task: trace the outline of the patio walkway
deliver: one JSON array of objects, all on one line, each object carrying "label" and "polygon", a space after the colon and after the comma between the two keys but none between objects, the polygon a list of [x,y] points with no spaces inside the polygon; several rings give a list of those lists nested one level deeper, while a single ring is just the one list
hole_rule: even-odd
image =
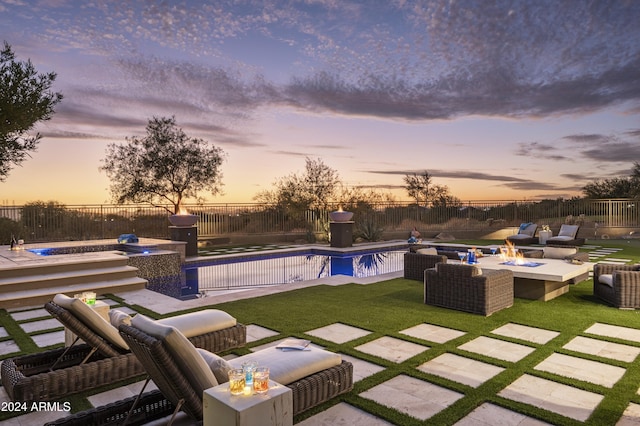
[{"label": "patio walkway", "polygon": [[[424,322],[396,332],[417,339],[423,343],[409,342],[390,335],[371,340],[353,349],[397,364],[449,341],[459,341],[457,354],[445,353],[416,367],[423,373],[475,388],[488,383],[505,370],[501,365],[515,363],[535,352],[558,335],[555,331],[508,323],[494,329],[482,336],[467,336],[465,332]],[[589,356],[597,355],[626,363],[634,362],[640,352],[639,347],[598,340],[599,336],[635,343],[640,342],[640,330],[597,323],[583,331],[592,337],[577,336],[564,346],[576,356],[552,354],[537,365],[534,369],[556,375],[608,387],[613,386],[624,374],[625,368],[588,360]],[[586,420],[602,399],[601,395],[524,373],[497,394],[502,397],[544,409],[578,421]],[[362,392],[359,396],[425,421],[465,395],[427,381],[400,374]],[[61,326],[41,306],[9,311],[11,316],[40,348],[64,342],[64,332],[52,330]],[[299,423],[304,426],[328,425],[389,425],[387,421],[346,403],[340,403]],[[129,305],[141,305],[162,315],[212,303],[210,298],[179,301],[146,289],[116,294]],[[320,284],[338,285],[355,282],[363,285],[400,276],[401,272],[381,276],[358,279],[340,276],[283,287],[276,286],[216,293],[215,300],[220,303]],[[546,423],[486,402],[471,412],[456,425],[494,425],[499,417],[501,425],[541,425]],[[372,332],[337,322],[323,327],[306,331],[309,336],[340,344],[365,337]],[[87,398],[95,407],[136,394],[141,386],[141,382],[94,395]],[[65,416],[65,412],[37,411],[4,421],[2,425],[29,425],[40,424]],[[354,365],[354,382],[384,371],[386,367],[352,356],[343,355]],[[257,324],[248,324],[247,329],[247,344],[280,334]],[[631,403],[617,425],[640,425],[640,405]],[[20,350],[12,340],[0,341],[0,354],[10,354]],[[497,360],[495,364],[472,359],[473,353]],[[279,340],[250,348],[256,350],[278,344]],[[0,387],[0,403],[8,400],[5,390]],[[113,307],[119,303],[110,299],[101,299]],[[191,424],[185,415],[178,424]],[[0,338],[9,335],[0,327]],[[135,312],[126,307],[122,309],[130,313]],[[508,337],[511,341],[504,341],[500,337]]]}]

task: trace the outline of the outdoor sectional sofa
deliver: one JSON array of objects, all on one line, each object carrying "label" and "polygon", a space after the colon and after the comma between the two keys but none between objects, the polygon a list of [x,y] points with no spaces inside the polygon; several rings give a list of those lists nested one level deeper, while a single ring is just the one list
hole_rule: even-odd
[{"label": "outdoor sectional sofa", "polygon": [[[118,333],[116,328],[97,314],[82,301],[57,294],[53,301],[45,304],[45,309],[68,329],[85,342],[67,347],[8,359],[3,361],[1,369],[1,380],[9,397],[14,401],[26,402],[54,400],[67,395],[84,391],[100,386],[143,375],[145,371],[141,364]],[[189,339],[195,346],[214,352],[218,352],[242,346],[246,343],[246,327],[225,312],[210,309],[158,320],[158,322],[176,326],[184,330]],[[131,318],[122,311],[111,310],[112,318],[120,322],[127,322]]]}]

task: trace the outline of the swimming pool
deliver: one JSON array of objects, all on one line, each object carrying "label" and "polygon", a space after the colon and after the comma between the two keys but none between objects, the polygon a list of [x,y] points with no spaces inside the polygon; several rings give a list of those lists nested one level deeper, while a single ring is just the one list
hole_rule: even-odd
[{"label": "swimming pool", "polygon": [[404,250],[397,248],[386,248],[384,249],[355,251],[351,252],[332,252],[328,250],[272,254],[263,254],[250,257],[216,259],[206,263],[184,266],[185,284],[183,296],[214,290],[222,290],[260,286],[279,285],[328,277],[336,275],[343,275],[361,278],[399,271],[404,268]]}]

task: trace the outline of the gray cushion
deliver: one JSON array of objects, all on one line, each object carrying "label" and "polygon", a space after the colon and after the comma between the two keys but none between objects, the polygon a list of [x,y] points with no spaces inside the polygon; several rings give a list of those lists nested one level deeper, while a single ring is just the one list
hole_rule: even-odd
[{"label": "gray cushion", "polygon": [[111,325],[117,329],[118,329],[121,324],[131,325],[131,316],[123,311],[116,309],[111,309],[109,312],[109,316]]},{"label": "gray cushion", "polygon": [[228,361],[221,357],[204,349],[200,348],[196,348],[197,351],[203,358],[216,378],[219,384],[228,382],[228,372],[234,368]]},{"label": "gray cushion", "polygon": [[85,326],[104,339],[116,347],[128,350],[129,348],[127,344],[123,339],[115,328],[85,303],[79,299],[69,297],[63,294],[57,294],[53,299],[54,303],[68,310],[76,316]]},{"label": "gray cushion", "polygon": [[537,228],[537,224],[529,224],[526,228],[519,230],[518,234],[516,235],[522,235],[528,237],[533,237]]},{"label": "gray cushion", "polygon": [[578,249],[574,247],[553,247],[547,246],[543,248],[543,257],[551,259],[564,259],[570,256],[575,255],[578,251]]},{"label": "gray cushion", "polygon": [[230,360],[229,363],[235,368],[241,368],[242,363],[249,361],[257,362],[258,366],[270,367],[270,379],[284,385],[287,385],[315,373],[340,364],[342,360],[340,355],[338,354],[313,347],[307,351],[295,350],[285,351],[272,347]]},{"label": "gray cushion", "polygon": [[179,369],[181,370],[197,394],[201,394],[208,388],[218,385],[215,375],[190,341],[178,330],[175,327],[164,325],[141,314],[137,314],[132,320],[132,326],[157,339],[162,340],[167,349],[173,356]]},{"label": "gray cushion", "polygon": [[613,288],[613,274],[602,274],[604,275],[599,275],[598,280],[599,283],[607,285]]},{"label": "gray cushion", "polygon": [[427,247],[429,248],[422,248],[417,250],[416,253],[420,254],[429,255],[437,255],[438,253],[436,248],[432,247]]},{"label": "gray cushion", "polygon": [[574,239],[577,233],[579,226],[577,225],[565,225],[563,224],[560,229],[558,236],[563,237],[569,237],[572,239]]},{"label": "gray cushion", "polygon": [[237,322],[236,319],[224,311],[212,309],[208,309],[157,320],[157,322],[161,324],[175,327],[187,338],[198,336],[211,332],[235,326]]},{"label": "gray cushion", "polygon": [[506,238],[509,240],[523,240],[532,238],[532,236],[528,234],[521,233],[519,234],[512,235]]}]

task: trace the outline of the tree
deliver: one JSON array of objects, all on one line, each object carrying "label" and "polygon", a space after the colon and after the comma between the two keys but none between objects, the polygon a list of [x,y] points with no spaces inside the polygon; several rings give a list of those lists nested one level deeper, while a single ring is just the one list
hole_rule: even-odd
[{"label": "tree", "polygon": [[587,198],[605,199],[606,198],[631,198],[640,197],[640,163],[634,161],[634,167],[630,176],[625,178],[614,178],[601,180],[597,180],[584,186],[582,190]]},{"label": "tree", "polygon": [[257,201],[298,211],[313,209],[325,210],[336,198],[338,190],[341,185],[341,181],[337,171],[324,164],[322,160],[306,158],[305,171],[301,174],[294,174],[281,178],[274,183],[275,190],[261,192],[253,198]]},{"label": "tree", "polygon": [[[167,118],[151,118],[146,127],[146,136],[142,138],[134,137],[126,138],[127,144],[110,144],[107,148],[107,155],[100,169],[105,171],[111,182],[110,190],[113,198],[119,204],[127,202],[141,202],[163,207],[171,213],[178,214],[184,200],[188,198],[197,198],[200,192],[205,190],[214,195],[220,192],[222,174],[220,168],[226,153],[202,139],[188,137],[182,129],[177,127],[175,117]],[[163,206],[167,203],[173,204],[173,212]]]},{"label": "tree", "polygon": [[52,72],[43,74],[38,74],[30,60],[19,62],[15,60],[15,55],[9,44],[5,40],[3,49],[0,53],[0,182],[5,180],[13,167],[19,165],[26,159],[30,152],[35,151],[41,138],[41,134],[28,135],[37,122],[50,119],[54,112],[54,108],[63,98],[62,94],[49,91],[56,78],[56,73]]},{"label": "tree", "polygon": [[416,200],[416,204],[420,205],[422,204],[427,208],[431,195],[430,193],[431,187],[430,188],[432,176],[426,170],[424,173],[419,175],[416,172],[411,175],[408,174],[404,176],[405,187],[410,197]]},{"label": "tree", "polygon": [[456,197],[450,194],[448,186],[444,185],[432,184],[432,176],[425,170],[423,174],[418,175],[417,173],[409,174],[405,175],[404,179],[405,185],[408,195],[416,200],[416,204],[426,207],[449,207],[461,204],[460,200]]}]

